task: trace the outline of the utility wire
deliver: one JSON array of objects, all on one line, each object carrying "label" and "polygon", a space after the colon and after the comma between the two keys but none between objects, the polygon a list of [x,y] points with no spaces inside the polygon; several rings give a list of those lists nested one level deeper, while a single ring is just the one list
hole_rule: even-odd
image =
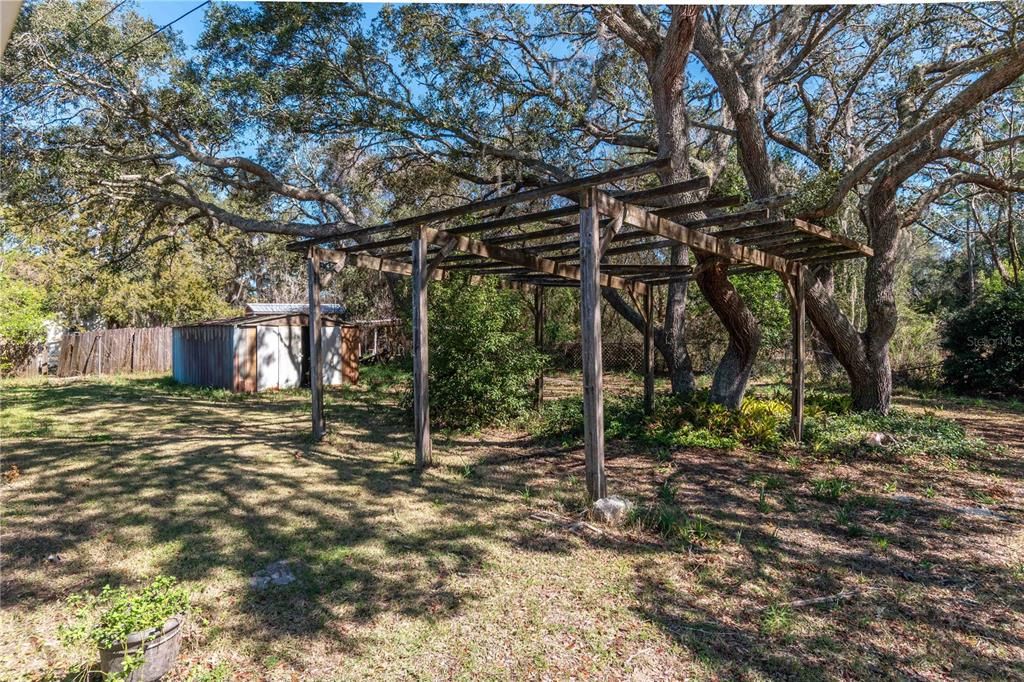
[{"label": "utility wire", "polygon": [[69,44],[73,43],[93,27],[105,19],[115,11],[128,2],[128,0],[122,0],[115,5],[101,16],[90,23],[82,29],[73,35],[65,39],[65,42],[60,51],[66,51]]},{"label": "utility wire", "polygon": [[206,0],[190,10],[186,12],[167,24],[156,29],[146,36],[135,43],[116,54],[112,57],[104,61],[104,65],[115,59],[123,55],[153,37],[160,33],[172,25],[211,3],[213,0]]},{"label": "utility wire", "polygon": [[[124,55],[165,30],[174,24],[209,4],[213,1],[206,0],[198,5],[164,25],[156,29],[126,48],[101,62],[99,66],[110,66],[112,61]],[[52,86],[35,97],[8,112],[0,113],[0,116],[12,115],[21,109],[35,103],[50,94],[57,86]],[[76,35],[75,38],[79,37],[88,29],[109,15],[128,0],[122,0],[122,2]]]},{"label": "utility wire", "polygon": [[[68,46],[76,41],[97,24],[105,19],[118,9],[125,4],[129,0],[122,0],[115,5],[101,16],[73,35],[65,40],[63,50],[66,51]],[[44,96],[50,92],[52,88],[46,90],[39,96],[22,105],[27,106],[35,102],[40,96]],[[18,108],[13,109],[11,113],[16,112]]]},{"label": "utility wire", "polygon": [[[154,30],[147,35],[121,51],[101,62],[101,66],[107,66],[115,59],[124,55],[165,30],[174,24],[209,4],[213,0],[206,0],[164,25]],[[30,226],[48,220],[69,210],[93,197],[83,197],[78,200],[41,218],[34,220],[26,225]],[[9,112],[0,114],[0,118],[12,115],[22,108],[29,106],[50,93],[57,86],[53,86],[36,97],[16,107]],[[75,40],[127,2],[127,0],[122,1],[98,19],[88,25],[69,40]]]}]

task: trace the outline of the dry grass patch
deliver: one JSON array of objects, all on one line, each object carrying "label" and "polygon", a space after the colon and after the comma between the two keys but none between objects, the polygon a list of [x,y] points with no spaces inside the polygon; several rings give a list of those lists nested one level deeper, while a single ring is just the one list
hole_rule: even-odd
[{"label": "dry grass patch", "polygon": [[[309,446],[305,395],[297,392],[244,398],[181,388],[158,378],[4,383],[3,428],[5,478],[0,679],[60,679],[88,661],[88,654],[57,645],[55,628],[66,616],[61,600],[71,593],[110,584],[137,584],[159,573],[176,576],[191,589],[202,616],[191,625],[173,680],[412,679],[967,679],[1024,677],[1022,453],[1010,447],[950,465],[925,455],[835,460],[789,449],[773,455],[700,449],[643,451],[623,442],[609,443],[609,488],[638,502],[647,515],[621,531],[595,531],[577,523],[584,505],[581,452],[506,429],[437,438],[438,465],[421,475],[413,471],[410,433],[393,384],[378,376],[368,386],[331,392],[327,411],[332,431],[325,444]],[[249,576],[280,558],[294,560],[296,583],[260,592],[249,587]],[[1024,428],[1022,415],[1007,411],[1002,417]],[[548,382],[565,394],[573,389],[555,377]]]}]

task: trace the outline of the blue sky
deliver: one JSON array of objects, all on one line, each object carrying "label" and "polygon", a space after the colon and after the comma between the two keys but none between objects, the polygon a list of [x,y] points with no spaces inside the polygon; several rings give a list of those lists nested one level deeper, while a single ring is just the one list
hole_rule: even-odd
[{"label": "blue sky", "polygon": [[[203,0],[138,0],[137,5],[139,13],[150,18],[159,26],[167,24],[199,4]],[[194,45],[202,33],[205,14],[213,4],[186,17],[169,29],[178,33],[189,46]],[[380,3],[365,3],[364,8],[369,21],[377,14],[380,7]],[[231,4],[249,5],[255,3],[245,2],[239,2]],[[214,0],[215,3],[224,0]]]},{"label": "blue sky", "polygon": [[[203,0],[151,0],[147,1],[143,0],[137,4],[139,13],[152,19],[158,26],[162,26],[178,17],[199,4]],[[202,10],[194,13],[175,24],[172,29],[180,34],[185,41],[191,46],[195,43],[202,31],[205,12],[211,7],[208,6]]]}]

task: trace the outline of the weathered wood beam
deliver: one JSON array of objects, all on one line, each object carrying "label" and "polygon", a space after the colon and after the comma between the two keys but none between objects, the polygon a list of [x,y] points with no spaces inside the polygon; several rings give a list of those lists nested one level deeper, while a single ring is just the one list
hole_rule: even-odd
[{"label": "weathered wood beam", "polygon": [[427,241],[421,237],[411,240],[412,262],[412,305],[413,363],[413,395],[415,462],[417,468],[421,469],[432,464],[432,448],[429,419],[429,387],[428,383],[429,367],[428,325],[427,303],[428,291],[427,264]]},{"label": "weathered wood beam", "polygon": [[[578,204],[567,207],[517,216],[479,222],[468,225],[449,227],[444,230],[451,234],[468,234],[506,227],[536,222],[548,222],[577,214],[579,209]],[[658,214],[670,217],[736,205],[742,202],[742,198],[737,194],[657,209]],[[578,232],[578,222],[567,225],[560,225],[550,228],[508,235],[503,235],[482,239],[487,244],[503,244],[513,242],[526,242]],[[353,253],[368,251],[378,248],[388,248],[404,244],[409,240],[405,235],[394,238],[345,247],[341,250]],[[640,192],[626,192],[616,197],[626,201],[633,201],[652,192],[649,190]],[[392,258],[407,257],[407,253],[403,252],[377,253],[379,257]],[[682,186],[690,187],[691,181],[676,183],[663,187],[673,189]],[[686,189],[678,189],[674,192],[690,191]]]},{"label": "weathered wood beam", "polygon": [[743,245],[731,244],[706,233],[689,228],[656,215],[640,207],[618,201],[604,193],[596,191],[593,194],[599,210],[610,213],[615,210],[623,210],[626,223],[650,233],[666,238],[702,252],[767,268],[783,274],[789,274],[795,269],[789,262],[782,258]]},{"label": "weathered wood beam", "polygon": [[661,185],[644,190],[624,192],[609,192],[610,195],[621,200],[636,203],[642,203],[649,199],[685,193],[708,188],[710,184],[710,179],[707,175],[671,183]]},{"label": "weathered wood beam", "polygon": [[500,270],[510,267],[506,262],[498,262],[482,259],[480,260],[455,262],[446,266],[446,270],[453,271],[467,270],[472,272],[479,271]]},{"label": "weathered wood beam", "polygon": [[[534,294],[534,341],[536,349],[542,352],[544,344],[544,326],[545,322],[544,297],[544,286],[536,286]],[[544,394],[544,371],[541,367],[535,380],[535,409],[540,410],[543,404]]]},{"label": "weathered wood beam", "polygon": [[860,258],[864,256],[859,252],[848,251],[808,258],[802,258],[798,261],[804,265],[817,265],[838,262],[851,259]]},{"label": "weathered wood beam", "polygon": [[658,286],[675,282],[683,282],[690,281],[693,277],[692,273],[681,273],[668,276],[661,276],[649,278],[643,278],[642,281],[650,287]]},{"label": "weathered wood beam", "polygon": [[841,235],[836,234],[828,230],[800,219],[793,219],[793,224],[796,229],[803,231],[807,233],[816,235],[826,240],[841,244],[852,250],[857,251],[864,256],[870,257],[874,255],[873,248]]},{"label": "weathered wood beam", "polygon": [[349,239],[376,234],[394,229],[417,226],[447,220],[477,212],[545,198],[555,195],[581,190],[610,182],[651,174],[671,166],[671,159],[662,158],[593,175],[544,186],[536,189],[464,204],[455,207],[337,234],[294,242],[289,245],[289,249],[303,249],[309,246],[344,239]]},{"label": "weathered wood beam", "polygon": [[579,282],[572,280],[567,280],[554,277],[544,276],[537,273],[531,273],[529,274],[519,275],[513,276],[506,280],[500,279],[498,281],[506,281],[519,284],[541,286],[548,288],[560,287],[565,288],[579,288]]},{"label": "weathered wood beam", "polygon": [[644,357],[644,410],[645,414],[653,413],[654,397],[654,320],[653,289],[649,288],[643,299],[644,307],[644,345],[643,349]]},{"label": "weathered wood beam", "polygon": [[766,236],[784,233],[790,233],[795,229],[790,220],[773,220],[757,222],[752,224],[718,230],[712,233],[716,238],[723,239],[727,239],[752,238],[760,236]]},{"label": "weathered wood beam", "polygon": [[[826,255],[830,255],[840,253],[851,252],[848,248],[840,244],[817,241],[819,242],[811,244],[798,245],[794,247],[778,247],[771,249],[772,252],[794,261]],[[853,252],[859,256],[863,256],[858,252]]]},{"label": "weathered wood beam", "polygon": [[451,253],[454,250],[455,244],[454,242],[449,242],[442,245],[439,250],[429,262],[426,269],[425,276],[428,281],[430,280],[441,264]]},{"label": "weathered wood beam", "polygon": [[624,213],[620,213],[611,215],[610,219],[599,225],[600,235],[598,254],[598,259],[603,258],[608,248],[612,241],[618,234],[623,224]]},{"label": "weathered wood beam", "polygon": [[750,237],[746,237],[735,239],[735,243],[743,244],[764,250],[774,247],[787,247],[797,244],[819,244],[828,243],[815,236],[797,231],[792,231],[773,235]]},{"label": "weathered wood beam", "polygon": [[607,491],[604,456],[603,371],[601,327],[600,263],[600,219],[595,199],[596,191],[587,191],[581,200],[579,245],[580,251],[580,324],[582,344],[584,440],[585,474],[588,496],[592,501],[606,497]]},{"label": "weathered wood beam", "polygon": [[[494,245],[485,244],[481,241],[464,236],[451,235],[432,228],[424,227],[420,229],[421,238],[434,243],[443,244],[453,240],[458,241],[454,249],[505,263],[526,268],[538,272],[579,281],[581,277],[580,268],[573,266],[559,263],[521,251]],[[641,283],[632,283],[621,278],[610,275],[600,275],[599,284],[604,287],[632,291],[636,294],[642,294],[644,287]]]},{"label": "weathered wood beam", "polygon": [[[411,264],[397,262],[392,260],[364,254],[353,254],[329,249],[315,248],[317,254],[322,261],[332,263],[335,268],[354,267],[373,271],[386,272],[408,276],[413,276],[413,268]],[[447,277],[446,271],[439,269],[430,273],[430,280],[441,280]]]},{"label": "weathered wood beam", "polygon": [[600,270],[622,275],[635,274],[653,274],[676,273],[684,273],[692,271],[692,266],[688,265],[681,265],[665,263],[655,264],[624,264],[602,263]]},{"label": "weathered wood beam", "polygon": [[[725,195],[725,196],[710,198],[678,205],[655,209],[664,217],[670,218],[717,209],[737,206],[743,203],[743,197],[740,195]],[[636,203],[628,197],[614,197],[624,201]]]},{"label": "weathered wood beam", "polygon": [[322,358],[322,333],[320,319],[320,261],[318,249],[310,249],[307,260],[307,273],[309,310],[307,318],[308,324],[308,334],[312,415],[312,434],[314,442],[319,442],[324,436],[326,429],[324,414]]},{"label": "weathered wood beam", "polygon": [[804,420],[805,352],[805,294],[803,268],[798,268],[791,277],[785,277],[784,280],[791,304],[792,363],[791,380],[791,431],[794,439],[798,442],[802,441]]}]

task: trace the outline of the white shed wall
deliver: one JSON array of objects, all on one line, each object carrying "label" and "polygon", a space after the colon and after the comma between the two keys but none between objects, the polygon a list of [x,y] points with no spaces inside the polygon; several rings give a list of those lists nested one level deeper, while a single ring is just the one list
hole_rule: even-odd
[{"label": "white shed wall", "polygon": [[[295,326],[257,326],[257,391],[298,387],[301,380],[302,356],[302,338],[306,331],[305,327]],[[342,327],[323,327],[322,340],[322,363],[325,385],[342,385],[342,360],[341,353]]]},{"label": "white shed wall", "polygon": [[303,327],[265,326],[257,326],[257,390],[261,391],[276,388],[280,389],[298,387],[301,379],[302,344]]},{"label": "white shed wall", "polygon": [[324,381],[324,385],[341,385],[343,381],[342,368],[342,327],[338,326],[322,327],[322,362]]}]

